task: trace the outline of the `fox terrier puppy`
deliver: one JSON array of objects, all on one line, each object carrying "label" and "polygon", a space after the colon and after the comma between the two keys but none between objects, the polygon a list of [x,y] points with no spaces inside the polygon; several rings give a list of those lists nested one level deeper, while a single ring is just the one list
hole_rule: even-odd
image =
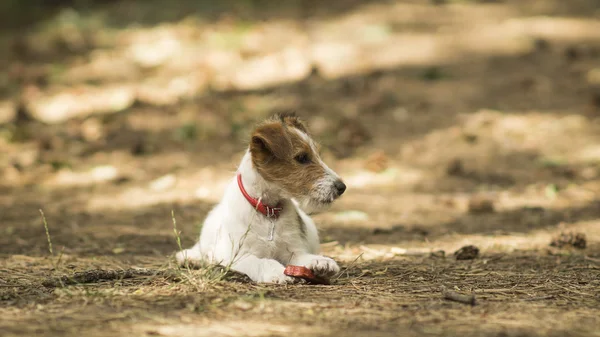
[{"label": "fox terrier puppy", "polygon": [[344,193],[346,186],[337,174],[326,165],[319,156],[318,147],[311,137],[304,123],[294,113],[283,113],[267,120],[254,130],[251,141],[234,178],[230,181],[222,199],[208,215],[203,225],[199,241],[191,248],[178,252],[176,257],[179,264],[200,265],[204,263],[221,264],[246,275],[255,282],[284,284],[298,282],[297,278],[286,276],[284,270],[286,265],[303,266],[313,271],[316,276],[327,278],[340,271],[335,260],[319,254],[320,246],[318,234],[315,224],[308,214],[323,210]]}]

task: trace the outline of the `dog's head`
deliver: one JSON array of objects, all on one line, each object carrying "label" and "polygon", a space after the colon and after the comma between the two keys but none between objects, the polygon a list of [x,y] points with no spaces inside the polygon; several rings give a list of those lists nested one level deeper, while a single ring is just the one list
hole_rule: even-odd
[{"label": "dog's head", "polygon": [[336,199],[344,193],[346,186],[337,174],[322,161],[319,155],[318,146],[310,136],[304,123],[293,113],[282,113],[268,120],[256,128],[252,135],[250,146],[250,151],[253,165],[260,175],[268,182],[278,187],[285,196],[296,199],[304,210],[308,212],[320,210],[328,206]]}]

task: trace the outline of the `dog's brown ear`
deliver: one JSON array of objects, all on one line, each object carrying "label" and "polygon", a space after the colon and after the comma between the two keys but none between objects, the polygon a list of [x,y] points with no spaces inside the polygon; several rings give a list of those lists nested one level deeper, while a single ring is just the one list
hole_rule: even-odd
[{"label": "dog's brown ear", "polygon": [[306,126],[304,122],[297,116],[295,112],[284,112],[277,115],[282,123],[296,128],[302,131],[308,135],[308,131]]},{"label": "dog's brown ear", "polygon": [[277,122],[271,122],[258,127],[253,133],[250,145],[250,151],[256,163],[262,163],[267,161],[273,157],[283,160],[285,160],[291,157],[292,145],[290,137],[282,124]]}]

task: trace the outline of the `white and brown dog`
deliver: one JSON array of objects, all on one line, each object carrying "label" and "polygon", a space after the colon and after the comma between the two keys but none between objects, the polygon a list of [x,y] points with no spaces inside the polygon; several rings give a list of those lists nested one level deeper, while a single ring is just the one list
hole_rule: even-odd
[{"label": "white and brown dog", "polygon": [[284,275],[285,265],[298,265],[311,269],[317,277],[330,277],[340,270],[334,259],[319,255],[320,244],[317,230],[313,221],[307,214],[324,209],[345,192],[346,187],[338,175],[321,160],[316,144],[309,135],[306,127],[292,112],[275,116],[259,125],[253,133],[249,147],[241,162],[236,175],[229,184],[221,201],[208,215],[204,222],[199,242],[190,249],[183,250],[177,254],[177,261],[182,265],[188,263],[197,265],[205,263],[221,264],[248,276],[255,282],[268,283],[295,283],[298,279]]}]

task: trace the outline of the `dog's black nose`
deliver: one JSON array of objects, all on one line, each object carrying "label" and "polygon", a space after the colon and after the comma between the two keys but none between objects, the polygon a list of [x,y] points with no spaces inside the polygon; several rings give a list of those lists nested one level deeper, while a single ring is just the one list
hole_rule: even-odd
[{"label": "dog's black nose", "polygon": [[340,196],[344,193],[346,189],[346,185],[340,180],[338,180],[334,183],[334,187],[336,188],[338,195],[339,196]]}]

